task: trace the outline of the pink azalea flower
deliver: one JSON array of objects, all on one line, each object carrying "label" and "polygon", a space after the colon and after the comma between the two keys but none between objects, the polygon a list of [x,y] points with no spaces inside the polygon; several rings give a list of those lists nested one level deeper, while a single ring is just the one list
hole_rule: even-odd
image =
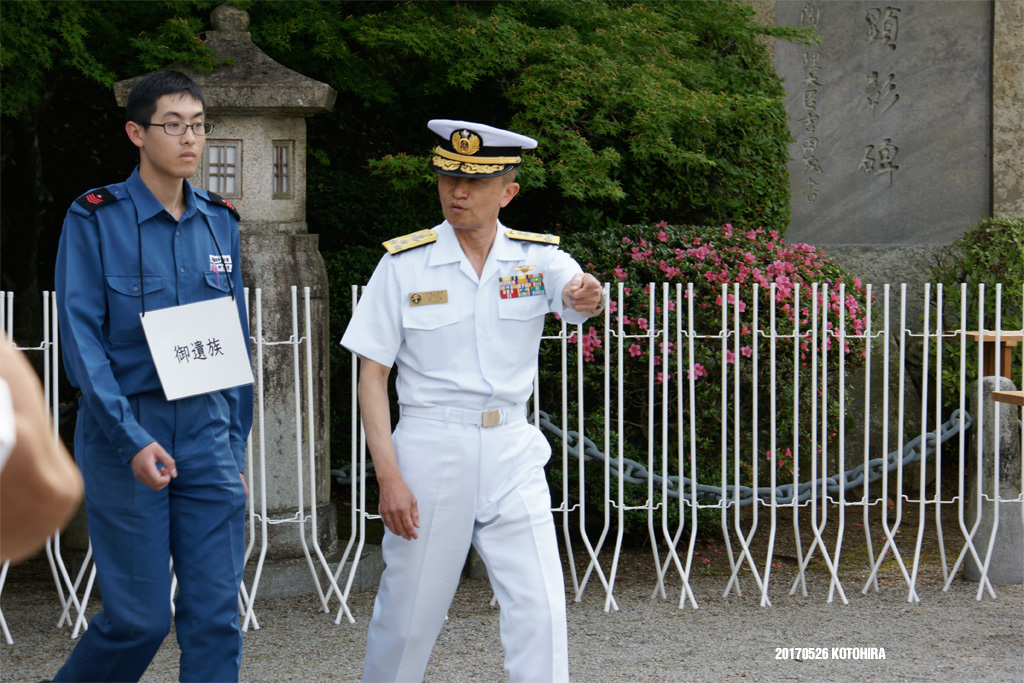
[{"label": "pink azalea flower", "polygon": [[702,364],[695,363],[693,369],[688,371],[688,379],[698,379],[701,377],[709,375],[706,369]]}]

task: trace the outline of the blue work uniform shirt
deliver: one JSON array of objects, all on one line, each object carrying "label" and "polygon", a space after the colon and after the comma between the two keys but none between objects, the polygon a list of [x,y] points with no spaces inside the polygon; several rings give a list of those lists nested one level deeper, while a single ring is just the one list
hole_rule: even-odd
[{"label": "blue work uniform shirt", "polygon": [[[57,302],[64,365],[72,386],[82,389],[82,400],[126,464],[141,449],[155,440],[132,413],[127,396],[162,389],[141,325],[140,312],[154,310],[228,296],[233,289],[247,350],[249,335],[240,264],[240,244],[237,218],[223,205],[215,202],[206,191],[194,188],[183,179],[185,210],[177,222],[162,206],[142,180],[137,167],[126,181],[88,192],[68,209],[61,235],[55,271]],[[230,411],[229,443],[240,472],[244,471],[245,444],[253,421],[252,386],[221,390]]]}]

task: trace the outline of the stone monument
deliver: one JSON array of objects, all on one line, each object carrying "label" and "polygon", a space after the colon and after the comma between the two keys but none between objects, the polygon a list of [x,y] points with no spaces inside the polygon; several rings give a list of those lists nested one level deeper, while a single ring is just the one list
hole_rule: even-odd
[{"label": "stone monument", "polygon": [[[775,40],[773,54],[777,73],[783,78],[792,139],[789,164],[792,219],[785,239],[813,244],[881,294],[884,285],[891,284],[891,310],[898,321],[901,283],[907,283],[907,324],[918,330],[924,307],[923,287],[938,252],[983,217],[1003,214],[1024,215],[1024,0],[892,0],[749,0],[763,21],[815,30],[819,42],[805,45]],[[906,438],[919,435],[920,396],[912,381],[903,397],[909,407]],[[881,422],[872,416],[871,442],[874,455],[880,455]],[[848,435],[847,452],[862,450],[859,434]],[[882,387],[881,366],[875,365],[872,386]],[[894,377],[889,392],[893,406],[899,398]],[[897,443],[896,424],[890,422],[889,444]],[[919,348],[908,349],[912,364],[919,361]],[[863,376],[854,375],[853,386],[863,386]]]},{"label": "stone monument", "polygon": [[816,245],[872,284],[924,283],[937,250],[953,241],[982,217],[1004,213],[1024,214],[1024,81],[1021,76],[1024,3],[1020,0],[950,0],[939,2],[924,0],[775,0],[776,24],[815,28],[821,42],[804,46],[777,40],[774,53],[777,73],[785,79],[791,135],[790,164],[792,221],[786,239]]},{"label": "stone monument", "polygon": [[[216,126],[206,142],[204,158],[191,183],[222,195],[239,209],[243,279],[250,292],[262,288],[263,333],[267,341],[286,341],[292,336],[291,285],[299,286],[299,334],[303,335],[302,287],[310,286],[313,374],[314,437],[319,544],[326,554],[337,546],[336,513],[330,499],[328,282],[316,235],[308,234],[305,218],[306,180],[306,117],[331,111],[337,94],[330,86],[296,73],[274,61],[252,43],[247,12],[222,4],[212,12],[213,29],[204,38],[219,62],[230,60],[230,66],[218,67],[212,74],[202,74],[178,65],[169,66],[189,74],[204,90],[208,117]],[[264,383],[267,508],[271,519],[294,518],[298,503],[298,483],[292,346],[264,347]],[[267,596],[308,592],[314,590],[296,524],[270,525],[269,546],[258,595]],[[115,84],[118,103],[123,106],[136,78]],[[259,466],[255,463],[253,499],[259,510]],[[250,295],[251,334],[256,335],[255,296]],[[308,465],[303,465],[303,494],[309,506]],[[301,424],[305,457],[307,432],[304,416]],[[253,443],[256,448],[260,417],[253,426]],[[305,411],[306,385],[303,371],[301,400]],[[311,542],[309,523],[305,524],[307,542]]]}]

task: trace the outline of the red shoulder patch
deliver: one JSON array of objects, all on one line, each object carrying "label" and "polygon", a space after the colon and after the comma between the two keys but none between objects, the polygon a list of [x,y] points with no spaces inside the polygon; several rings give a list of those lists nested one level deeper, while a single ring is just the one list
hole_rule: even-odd
[{"label": "red shoulder patch", "polygon": [[76,201],[82,207],[91,212],[100,206],[111,202],[116,201],[116,197],[104,188],[99,188],[83,195],[79,197]]},{"label": "red shoulder patch", "polygon": [[212,203],[227,208],[232,215],[238,220],[240,220],[240,215],[236,208],[230,202],[219,195],[211,191],[207,192]]}]

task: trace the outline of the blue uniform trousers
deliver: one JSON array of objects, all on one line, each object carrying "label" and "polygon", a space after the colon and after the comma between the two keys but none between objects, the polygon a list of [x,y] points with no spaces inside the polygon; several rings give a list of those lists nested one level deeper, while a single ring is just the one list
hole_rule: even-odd
[{"label": "blue uniform trousers", "polygon": [[170,556],[180,586],[175,603],[175,622],[181,653],[179,678],[183,681],[238,681],[242,641],[239,623],[237,593],[243,574],[245,493],[228,440],[229,410],[219,392],[170,402],[158,391],[128,397],[135,418],[175,460],[178,475],[167,488],[156,493],[140,482],[106,438],[85,404],[81,404],[75,438],[75,455],[84,479],[86,509],[103,609],[94,619],[54,681],[137,681],[142,676],[170,629]]}]

